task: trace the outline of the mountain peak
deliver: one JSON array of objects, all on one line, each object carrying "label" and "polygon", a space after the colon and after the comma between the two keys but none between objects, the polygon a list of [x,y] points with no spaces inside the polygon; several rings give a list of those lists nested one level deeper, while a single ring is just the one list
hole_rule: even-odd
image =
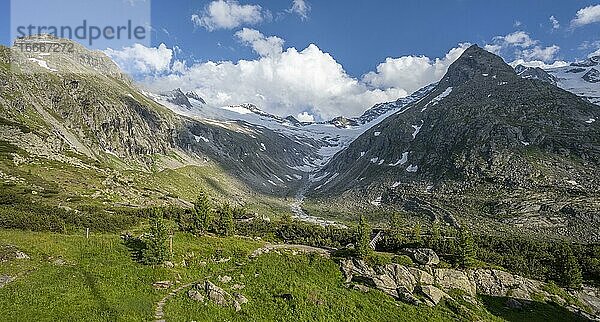
[{"label": "mountain peak", "polygon": [[472,79],[482,77],[486,77],[490,75],[494,78],[500,78],[505,79],[508,77],[515,77],[516,75],[512,67],[505,63],[503,59],[496,55],[487,51],[476,45],[472,45],[449,67],[448,71],[440,83],[447,83],[448,86],[458,86]]}]

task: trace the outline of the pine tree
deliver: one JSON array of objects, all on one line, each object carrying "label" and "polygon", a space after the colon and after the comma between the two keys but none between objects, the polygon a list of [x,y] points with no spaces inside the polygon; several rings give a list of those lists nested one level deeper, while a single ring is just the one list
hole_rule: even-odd
[{"label": "pine tree", "polygon": [[422,243],[421,234],[421,226],[420,224],[416,224],[413,228],[413,240],[416,244],[420,245]]},{"label": "pine tree", "polygon": [[219,218],[217,227],[217,231],[220,235],[225,236],[232,236],[235,230],[235,226],[233,218],[233,212],[231,207],[228,203],[224,203],[219,209]]},{"label": "pine tree", "polygon": [[209,198],[207,193],[203,190],[201,190],[197,199],[194,204],[193,221],[194,233],[199,234],[203,234],[207,232],[210,228],[214,216],[213,215],[212,204]]},{"label": "pine tree", "polygon": [[390,219],[389,225],[390,227],[390,235],[393,239],[398,241],[402,239],[402,224],[400,214],[396,213],[393,213]]},{"label": "pine tree", "polygon": [[558,255],[558,259],[559,263],[558,267],[561,284],[565,287],[576,289],[581,287],[582,281],[582,274],[580,266],[569,244],[565,242],[560,246],[560,251]]},{"label": "pine tree", "polygon": [[162,211],[159,209],[155,209],[151,211],[150,220],[150,229],[147,235],[148,236],[145,241],[146,247],[143,251],[143,262],[149,265],[159,265],[165,262],[168,258],[168,249],[167,242],[169,237],[167,228],[164,221]]},{"label": "pine tree", "polygon": [[359,219],[359,223],[357,227],[356,234],[356,239],[357,243],[355,248],[356,250],[357,256],[364,259],[374,252],[370,246],[370,239],[372,232],[370,225],[366,221],[362,214]]},{"label": "pine tree", "polygon": [[461,228],[459,236],[460,241],[459,242],[459,264],[463,267],[470,267],[475,264],[476,252],[475,243],[471,233],[465,228]]},{"label": "pine tree", "polygon": [[441,239],[440,226],[438,221],[435,221],[432,226],[431,231],[431,235],[429,239],[428,240],[428,247],[433,249],[436,250],[440,248],[441,244]]}]

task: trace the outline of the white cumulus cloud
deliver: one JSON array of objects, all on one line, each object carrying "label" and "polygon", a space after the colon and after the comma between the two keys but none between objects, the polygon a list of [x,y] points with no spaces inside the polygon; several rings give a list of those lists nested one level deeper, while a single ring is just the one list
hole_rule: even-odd
[{"label": "white cumulus cloud", "polygon": [[308,15],[311,9],[310,5],[307,1],[303,0],[293,0],[292,6],[288,11],[288,12],[297,14],[302,20],[304,20],[308,19]]},{"label": "white cumulus cloud", "polygon": [[577,12],[576,16],[571,22],[571,27],[579,27],[593,23],[600,22],[600,4],[586,7],[581,9]]},{"label": "white cumulus cloud", "polygon": [[362,78],[364,82],[374,87],[381,88],[394,88],[401,89],[407,93],[411,93],[424,86],[439,81],[447,71],[448,67],[471,45],[467,43],[463,43],[449,51],[444,58],[437,58],[433,60],[425,56],[405,56],[397,58],[387,58],[385,62],[378,65],[376,71],[368,73]]},{"label": "white cumulus cloud", "polygon": [[[162,57],[160,61],[140,58],[128,49],[122,52],[114,51],[110,53],[114,60],[127,71],[134,70],[133,76],[148,72],[136,78],[149,90],[162,91],[180,88],[185,91],[195,91],[211,105],[222,106],[246,103],[255,104],[267,112],[282,116],[294,115],[301,121],[327,120],[341,115],[348,117],[358,116],[377,103],[392,101],[405,96],[418,89],[442,78],[450,64],[456,60],[469,45],[463,44],[450,50],[444,57],[433,59],[423,56],[409,56],[387,59],[373,71],[361,77],[350,76],[334,58],[312,43],[302,50],[291,47],[284,48],[284,40],[274,36],[266,36],[256,30],[245,28],[238,31],[235,36],[241,43],[252,48],[257,54],[257,58],[250,60],[187,63],[173,58],[171,50],[162,45],[157,48],[144,48],[141,52],[149,52]],[[145,63],[133,69],[140,61]]]},{"label": "white cumulus cloud", "polygon": [[278,37],[274,36],[265,37],[263,34],[256,30],[247,28],[244,28],[235,34],[238,39],[244,44],[251,46],[256,53],[263,57],[271,56],[272,57],[278,55],[282,53],[283,49],[284,40]]},{"label": "white cumulus cloud", "polygon": [[249,25],[253,25],[261,22],[267,18],[270,12],[264,11],[260,5],[242,5],[234,0],[218,0],[212,2],[206,6],[200,15],[196,14],[192,15],[191,20],[197,26],[205,28],[209,31],[213,31],[219,29],[233,29],[245,24]]},{"label": "white cumulus cloud", "polygon": [[546,62],[554,60],[556,55],[560,49],[560,47],[556,45],[545,47],[536,46],[528,49],[525,49],[517,53],[517,58],[522,58],[526,60],[541,60]]},{"label": "white cumulus cloud", "polygon": [[323,119],[329,119],[340,115],[349,116],[357,116],[376,103],[393,100],[408,94],[402,89],[380,89],[370,87],[346,73],[342,66],[329,54],[321,51],[316,45],[312,44],[300,51],[292,47],[274,55],[260,57],[255,60],[249,60],[197,63],[186,68],[183,72],[158,77],[150,76],[141,82],[153,90],[162,91],[180,87],[185,90],[194,90],[211,104],[219,106],[247,103],[255,104],[265,111],[281,116],[296,115],[305,111],[311,111],[314,116]]},{"label": "white cumulus cloud", "polygon": [[507,35],[494,37],[491,44],[486,44],[483,48],[493,53],[513,60],[517,60],[521,59],[525,61],[542,61],[545,63],[549,63],[555,61],[557,55],[560,50],[560,47],[556,45],[547,46],[547,47],[540,45],[540,41],[533,39],[526,31],[517,31]]},{"label": "white cumulus cloud", "polygon": [[497,42],[502,42],[508,45],[517,46],[523,48],[529,47],[538,43],[536,40],[531,39],[530,35],[523,31],[517,31],[512,33],[505,36],[497,36],[493,38]]},{"label": "white cumulus cloud", "polygon": [[125,47],[120,50],[116,50],[109,48],[103,51],[126,72],[132,75],[149,74],[155,74],[169,71],[171,61],[173,57],[173,50],[168,48],[165,44],[161,44],[156,48],[150,47],[146,47],[140,44],[135,44],[130,47]]}]

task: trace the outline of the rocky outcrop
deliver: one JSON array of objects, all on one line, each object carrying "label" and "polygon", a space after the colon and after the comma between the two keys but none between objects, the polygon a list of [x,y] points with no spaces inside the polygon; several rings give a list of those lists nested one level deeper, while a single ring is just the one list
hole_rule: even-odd
[{"label": "rocky outcrop", "polygon": [[476,285],[477,293],[480,294],[499,297],[509,297],[527,300],[531,300],[533,294],[543,295],[549,298],[550,294],[542,290],[544,284],[539,281],[529,279],[503,271],[492,269],[479,269],[470,272],[470,278]]},{"label": "rocky outcrop", "polygon": [[598,317],[600,317],[600,289],[595,288],[591,287],[583,287],[582,289],[571,292],[571,295],[589,308],[589,312]]},{"label": "rocky outcrop", "polygon": [[223,307],[231,307],[238,311],[242,310],[242,305],[248,303],[248,299],[243,295],[237,292],[232,295],[228,293],[228,292],[209,281],[205,281],[196,285],[188,291],[188,297],[194,301],[201,302],[208,300]]},{"label": "rocky outcrop", "polygon": [[463,291],[468,294],[472,296],[476,294],[476,283],[470,279],[467,273],[463,271],[454,269],[435,269],[434,272],[435,281],[442,289],[446,290],[457,289]]},{"label": "rocky outcrop", "polygon": [[[390,264],[374,267],[359,259],[346,259],[341,261],[340,266],[348,286],[358,291],[364,292],[369,291],[367,287],[379,290],[401,301],[415,305],[424,304],[434,306],[444,299],[453,300],[448,292],[458,290],[465,294],[464,298],[474,301],[476,294],[497,297],[506,297],[513,300],[506,304],[516,308],[529,301],[538,300],[551,301],[564,306],[572,312],[582,315],[585,313],[579,308],[568,305],[567,300],[545,290],[545,283],[526,278],[503,271],[494,269],[486,269],[464,270],[444,268],[435,268],[425,265],[417,267],[408,267],[397,264]],[[571,292],[571,296],[576,298],[590,309],[592,314],[598,315],[600,311],[600,299],[598,290],[591,288],[585,288],[582,290]]]}]

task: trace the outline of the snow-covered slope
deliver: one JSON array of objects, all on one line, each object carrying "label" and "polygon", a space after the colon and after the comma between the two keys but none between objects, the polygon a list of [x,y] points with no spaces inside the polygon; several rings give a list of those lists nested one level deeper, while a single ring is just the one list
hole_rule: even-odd
[{"label": "snow-covered slope", "polygon": [[546,71],[558,80],[558,86],[575,94],[582,97],[595,104],[600,105],[600,56],[596,56],[581,62],[576,62],[564,67],[548,69]]},{"label": "snow-covered slope", "polygon": [[[354,119],[339,117],[327,122],[311,123],[301,123],[290,117],[284,118],[264,112],[254,105],[245,104],[230,106],[216,107],[198,100],[189,94],[185,94],[187,100],[178,99],[186,104],[177,104],[172,95],[145,93],[149,97],[179,114],[205,122],[219,125],[224,127],[253,132],[266,128],[282,135],[301,145],[308,147],[314,150],[313,156],[306,156],[304,165],[290,167],[294,170],[310,173],[321,168],[338,152],[342,150],[363,133],[386,118],[400,111],[407,105],[419,100],[430,92],[436,86],[428,86],[416,92],[412,95],[393,102],[379,104],[368,110],[361,117]],[[177,93],[183,93],[177,89]]]}]

